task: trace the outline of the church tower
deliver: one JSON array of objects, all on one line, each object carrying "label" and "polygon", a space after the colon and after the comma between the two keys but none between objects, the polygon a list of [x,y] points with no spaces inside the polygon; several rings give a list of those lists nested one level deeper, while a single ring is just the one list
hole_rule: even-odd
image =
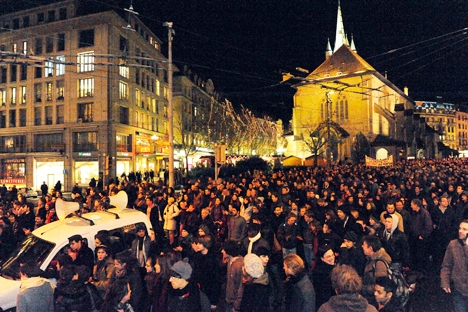
[{"label": "church tower", "polygon": [[333,52],[331,52],[331,49],[329,39],[328,42],[326,52],[325,54],[327,59],[334,53],[343,45],[345,45],[350,46],[351,50],[355,52],[357,52],[355,46],[353,36],[351,36],[351,44],[349,43],[347,35],[345,32],[343,18],[341,10],[340,0],[338,0],[337,20],[336,27],[335,43],[334,44]]}]

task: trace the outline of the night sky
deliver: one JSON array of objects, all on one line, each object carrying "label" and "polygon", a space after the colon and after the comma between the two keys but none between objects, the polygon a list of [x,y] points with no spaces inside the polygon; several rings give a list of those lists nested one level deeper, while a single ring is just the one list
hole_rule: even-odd
[{"label": "night sky", "polygon": [[[301,67],[312,71],[324,61],[324,54],[328,38],[334,44],[338,0],[171,0],[133,0],[134,10],[140,13],[139,17],[167,46],[167,31],[161,24],[166,21],[174,22],[173,60],[180,69],[186,65],[206,79],[212,79],[216,90],[238,106],[242,104],[258,114],[264,114],[287,121],[291,118],[292,98],[294,91],[291,87],[280,83],[282,70],[299,75],[294,68]],[[468,103],[468,35],[461,30],[468,27],[468,0],[398,0],[341,0],[341,5],[345,30],[349,37],[353,35],[358,53],[375,68],[401,89],[408,85],[411,98],[415,100],[435,100],[437,95],[442,96],[444,101],[457,104]],[[129,7],[132,0],[86,0],[114,9]],[[40,1],[27,0],[28,4]]]}]

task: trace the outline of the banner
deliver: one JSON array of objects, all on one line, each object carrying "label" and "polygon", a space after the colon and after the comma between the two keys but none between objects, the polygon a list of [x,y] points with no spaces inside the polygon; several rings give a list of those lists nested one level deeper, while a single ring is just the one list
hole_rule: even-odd
[{"label": "banner", "polygon": [[371,158],[366,155],[365,158],[366,166],[372,167],[376,167],[393,166],[393,155],[390,155],[388,158],[379,160]]}]

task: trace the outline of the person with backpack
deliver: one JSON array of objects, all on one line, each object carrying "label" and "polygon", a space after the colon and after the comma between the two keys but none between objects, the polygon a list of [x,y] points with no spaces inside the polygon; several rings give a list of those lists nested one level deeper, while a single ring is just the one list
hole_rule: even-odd
[{"label": "person with backpack", "polygon": [[362,246],[363,252],[367,259],[366,265],[364,270],[363,279],[362,295],[373,305],[375,305],[374,290],[375,282],[375,278],[383,276],[388,276],[388,267],[391,263],[392,260],[384,248],[382,248],[380,239],[375,236],[363,236],[363,242]]}]

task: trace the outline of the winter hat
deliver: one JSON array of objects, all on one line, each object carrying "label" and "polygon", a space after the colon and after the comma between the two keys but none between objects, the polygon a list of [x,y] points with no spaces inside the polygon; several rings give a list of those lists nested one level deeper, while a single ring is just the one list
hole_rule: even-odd
[{"label": "winter hat", "polygon": [[373,222],[379,223],[380,221],[380,219],[376,216],[372,214],[371,213],[370,219],[373,219],[375,221]]},{"label": "winter hat", "polygon": [[175,277],[184,279],[185,280],[189,280],[191,276],[192,272],[192,268],[190,264],[188,262],[188,258],[184,258],[182,261],[179,261],[174,264],[171,268],[171,275]]},{"label": "winter hat", "polygon": [[354,231],[349,231],[345,233],[344,238],[345,239],[352,242],[356,243],[358,239],[358,237]]},{"label": "winter hat", "polygon": [[250,253],[244,257],[244,266],[246,273],[250,275],[253,278],[258,278],[262,276],[264,272],[264,268],[261,259],[256,254]]}]

